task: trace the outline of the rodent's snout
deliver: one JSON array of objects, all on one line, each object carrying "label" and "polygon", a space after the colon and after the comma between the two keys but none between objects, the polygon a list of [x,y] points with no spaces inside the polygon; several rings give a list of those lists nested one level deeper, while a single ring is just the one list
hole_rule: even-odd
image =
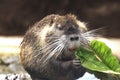
[{"label": "rodent's snout", "polygon": [[80,38],[78,34],[72,34],[74,35],[69,35],[69,47],[68,45],[69,50],[73,50],[77,49],[80,45]]},{"label": "rodent's snout", "polygon": [[79,36],[77,35],[73,36],[71,36],[69,37],[70,41],[78,41],[79,40]]}]

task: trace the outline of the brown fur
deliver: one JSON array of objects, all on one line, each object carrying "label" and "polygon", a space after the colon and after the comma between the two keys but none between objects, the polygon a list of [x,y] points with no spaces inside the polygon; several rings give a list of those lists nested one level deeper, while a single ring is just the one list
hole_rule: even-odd
[{"label": "brown fur", "polygon": [[[73,47],[74,43],[73,41],[69,41],[69,38],[71,38],[71,36],[75,36],[79,35],[83,33],[87,30],[85,24],[77,20],[75,15],[69,14],[64,16],[56,15],[52,14],[54,15],[50,15],[44,18],[40,21],[36,23],[33,27],[28,30],[25,35],[21,46],[21,52],[20,57],[21,55],[21,61],[23,65],[26,70],[31,76],[33,80],[74,80],[80,77],[85,73],[85,69],[81,66],[79,60],[77,60],[75,56],[74,51],[67,49]],[[52,50],[53,47],[60,44],[56,44],[54,45],[56,38],[58,38],[61,45],[60,47],[62,46],[66,49],[63,49],[60,53],[60,48],[56,49],[56,50],[54,49]],[[82,40],[80,37],[78,44],[80,41],[81,40],[83,42],[82,43],[86,45],[86,40],[85,42],[83,38]],[[77,41],[74,42],[76,43],[75,45],[76,47],[80,45],[77,45]],[[55,51],[52,56],[52,51],[54,50]],[[49,45],[47,44],[52,43]],[[59,40],[64,40],[62,41]],[[66,42],[65,44],[63,43]]]}]

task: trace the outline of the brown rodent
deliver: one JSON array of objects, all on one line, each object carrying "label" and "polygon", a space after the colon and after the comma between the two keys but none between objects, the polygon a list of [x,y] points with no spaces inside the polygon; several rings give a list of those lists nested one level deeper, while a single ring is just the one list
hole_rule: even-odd
[{"label": "brown rodent", "polygon": [[77,19],[75,15],[69,14],[63,16],[59,15],[51,14],[53,15],[49,15],[38,22],[31,28],[27,31],[24,37],[23,41],[21,45],[21,51],[20,55],[21,57],[21,61],[23,65],[26,70],[31,76],[33,80],[74,80],[84,75],[85,71],[86,71],[85,68],[82,67],[80,61],[76,59],[74,52],[79,46],[87,47],[88,40],[82,35],[87,31],[85,24]]}]

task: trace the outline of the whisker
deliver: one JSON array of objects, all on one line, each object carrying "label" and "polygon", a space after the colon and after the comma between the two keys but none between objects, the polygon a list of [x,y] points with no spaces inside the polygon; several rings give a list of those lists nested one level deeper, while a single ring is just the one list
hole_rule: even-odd
[{"label": "whisker", "polygon": [[56,57],[54,58],[56,58],[63,53],[64,48],[65,50],[66,42],[68,40],[64,40],[66,41],[61,42],[61,46],[58,51],[59,51],[56,55]]},{"label": "whisker", "polygon": [[102,35],[98,34],[103,30],[103,28],[99,28],[97,29],[91,30],[86,32],[82,34],[84,37],[91,37],[89,36],[96,37],[100,37]]},{"label": "whisker", "polygon": [[57,48],[58,50],[61,46],[61,44],[59,44],[56,48],[55,47],[53,51],[52,49],[52,52],[48,54],[47,58],[43,61],[45,62],[50,59],[53,55],[56,55],[54,54],[58,52]]},{"label": "whisker", "polygon": [[48,60],[52,57],[55,56],[56,59],[60,54],[64,47],[67,40],[60,40],[64,38],[60,38],[58,42],[56,42],[57,46],[52,50],[48,53],[47,52],[47,56],[45,60],[44,61],[44,62],[48,62],[46,61]]},{"label": "whisker", "polygon": [[[53,46],[58,43],[59,40],[57,39],[51,42],[47,43],[48,44],[39,50],[46,50],[42,52],[44,52],[48,50],[50,50],[51,46],[50,48],[51,45],[53,49],[54,47]],[[43,53],[40,53],[34,56],[35,57],[36,57],[40,55],[41,54]],[[48,48],[48,46],[49,46],[49,47]]]},{"label": "whisker", "polygon": [[79,36],[80,38],[80,44],[82,47],[89,48],[89,40],[85,37],[83,36],[85,35],[81,35]]},{"label": "whisker", "polygon": [[[55,51],[57,51],[58,47],[59,47],[58,44],[60,44],[60,41],[56,41],[58,42],[54,42],[53,44],[48,45],[44,47],[46,49],[43,49],[43,53],[46,53],[42,56],[41,60],[45,60],[43,61],[45,62],[54,55]],[[45,59],[46,57],[46,61]]]}]

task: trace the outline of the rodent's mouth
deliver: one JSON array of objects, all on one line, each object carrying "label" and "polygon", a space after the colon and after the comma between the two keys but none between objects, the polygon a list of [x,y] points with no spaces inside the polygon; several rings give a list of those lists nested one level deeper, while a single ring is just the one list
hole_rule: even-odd
[{"label": "rodent's mouth", "polygon": [[71,51],[73,51],[77,50],[78,47],[75,46],[68,49]]},{"label": "rodent's mouth", "polygon": [[68,41],[68,50],[70,51],[74,51],[78,49],[81,45],[80,46],[80,41]]}]

